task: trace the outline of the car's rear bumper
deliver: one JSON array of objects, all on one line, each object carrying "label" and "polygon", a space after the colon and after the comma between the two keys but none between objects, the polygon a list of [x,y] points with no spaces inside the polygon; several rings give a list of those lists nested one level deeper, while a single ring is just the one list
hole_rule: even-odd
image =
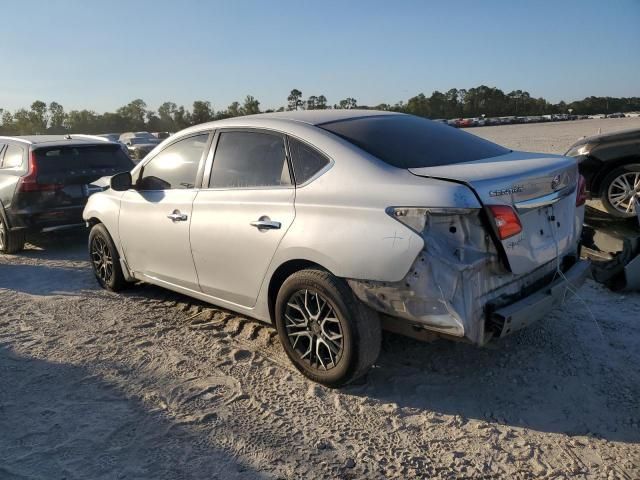
[{"label": "car's rear bumper", "polygon": [[545,287],[520,300],[492,311],[489,319],[491,324],[497,327],[496,336],[503,337],[519,330],[543,318],[553,309],[575,293],[590,275],[591,266],[589,261],[579,260],[574,265]]},{"label": "car's rear bumper", "polygon": [[76,226],[84,224],[82,216],[84,205],[72,206],[58,207],[47,209],[26,209],[15,212],[8,212],[8,217],[12,230],[19,230],[31,232],[48,231]]}]

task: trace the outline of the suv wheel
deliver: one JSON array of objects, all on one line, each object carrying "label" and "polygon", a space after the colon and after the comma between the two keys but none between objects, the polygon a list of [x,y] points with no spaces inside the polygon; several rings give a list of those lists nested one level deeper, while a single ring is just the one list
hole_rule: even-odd
[{"label": "suv wheel", "polygon": [[289,277],[283,284],[278,293],[275,311],[275,321],[280,340],[287,354],[298,370],[310,379],[329,387],[340,387],[364,375],[377,359],[381,344],[381,326],[377,314],[359,301],[345,282],[325,271],[317,270],[302,270]]},{"label": "suv wheel", "polygon": [[2,215],[0,215],[0,252],[2,253],[11,254],[19,252],[24,248],[25,238],[24,232],[18,231],[11,231]]},{"label": "suv wheel", "polygon": [[95,224],[90,232],[88,241],[90,258],[94,273],[99,284],[105,289],[116,292],[125,288],[127,284],[122,271],[118,252],[112,239],[106,228],[103,224]]},{"label": "suv wheel", "polygon": [[601,200],[607,211],[612,215],[619,218],[630,218],[637,214],[637,206],[636,202],[640,202],[640,164],[629,164],[617,168],[613,170],[607,175],[603,181]]}]

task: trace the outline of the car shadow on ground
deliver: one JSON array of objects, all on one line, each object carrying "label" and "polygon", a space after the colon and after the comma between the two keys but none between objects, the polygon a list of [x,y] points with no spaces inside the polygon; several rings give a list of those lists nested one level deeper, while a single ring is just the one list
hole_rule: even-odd
[{"label": "car shadow on ground", "polygon": [[0,384],[12,387],[0,389],[0,477],[5,478],[194,478],[267,478],[233,456],[202,441],[203,433],[197,428],[211,428],[206,425],[194,425],[178,421],[161,410],[151,411],[137,399],[128,395],[85,368],[68,364],[48,362],[16,354],[9,346],[0,344]]},{"label": "car shadow on ground", "polygon": [[605,359],[608,353],[606,345],[592,351],[575,347],[581,339],[562,338],[555,318],[546,320],[487,348],[441,340],[427,344],[393,334],[385,334],[382,352],[375,368],[369,373],[366,384],[344,388],[346,393],[373,398],[418,412],[428,411],[457,416],[460,423],[472,419],[540,431],[576,435],[588,435],[608,440],[635,443],[640,441],[638,402],[640,391],[640,376],[623,363],[609,363]]}]

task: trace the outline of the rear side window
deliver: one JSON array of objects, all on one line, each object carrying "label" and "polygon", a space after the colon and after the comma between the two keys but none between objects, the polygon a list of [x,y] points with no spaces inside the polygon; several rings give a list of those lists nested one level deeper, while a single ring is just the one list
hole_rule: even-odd
[{"label": "rear side window", "polygon": [[283,136],[259,132],[230,131],[220,133],[215,153],[209,188],[245,188],[286,186],[291,185],[291,181],[284,146]]},{"label": "rear side window", "polygon": [[341,137],[388,164],[401,169],[448,165],[477,160],[507,154],[510,150],[476,136],[446,125],[411,115],[382,115],[378,116],[363,117],[324,123],[318,126]]},{"label": "rear side window", "polygon": [[165,148],[143,167],[142,174],[138,185],[140,190],[193,189],[195,185],[199,165],[207,144],[209,133],[189,137],[178,141]]},{"label": "rear side window", "polygon": [[298,185],[305,183],[315,175],[327,165],[329,164],[329,159],[315,149],[304,143],[290,137],[289,144],[295,180]]},{"label": "rear side window", "polygon": [[22,166],[24,157],[24,149],[18,146],[12,145],[8,145],[4,154],[4,158],[1,167],[4,168],[17,168]]},{"label": "rear side window", "polygon": [[105,145],[83,145],[43,148],[38,148],[35,152],[39,175],[45,175],[86,171],[90,170],[121,171],[129,171],[134,165],[119,145],[107,144]]}]

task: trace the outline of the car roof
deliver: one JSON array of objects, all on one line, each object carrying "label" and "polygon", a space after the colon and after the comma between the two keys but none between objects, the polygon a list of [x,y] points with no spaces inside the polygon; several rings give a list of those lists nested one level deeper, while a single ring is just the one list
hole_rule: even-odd
[{"label": "car roof", "polygon": [[268,118],[286,120],[307,123],[313,125],[318,125],[332,122],[372,116],[389,115],[400,115],[399,113],[386,111],[357,109],[327,109],[323,110],[299,110],[267,113],[252,115],[249,117],[256,118]]},{"label": "car roof", "polygon": [[272,127],[276,126],[285,130],[289,127],[300,126],[320,126],[328,123],[368,117],[393,116],[404,116],[405,114],[394,112],[374,110],[346,109],[332,109],[330,110],[317,110],[295,111],[275,112],[235,117],[203,123],[189,127],[181,131],[180,135],[199,132],[203,130],[227,127],[254,127],[258,128],[267,126]]},{"label": "car roof", "polygon": [[36,145],[59,146],[74,144],[87,144],[110,143],[103,137],[79,134],[73,134],[69,135],[42,135],[20,136],[0,136],[0,140],[11,140],[35,146]]}]

